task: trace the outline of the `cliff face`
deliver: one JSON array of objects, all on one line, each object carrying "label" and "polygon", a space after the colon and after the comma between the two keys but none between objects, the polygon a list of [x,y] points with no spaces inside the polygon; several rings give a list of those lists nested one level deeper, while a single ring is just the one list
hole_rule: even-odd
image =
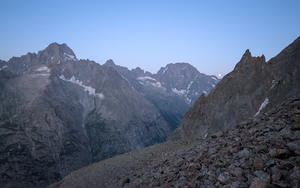
[{"label": "cliff face", "polygon": [[128,83],[136,91],[149,102],[153,104],[163,117],[172,131],[178,127],[183,116],[202,93],[208,94],[220,80],[215,76],[209,76],[199,72],[195,67],[187,63],[181,63],[169,64],[165,67],[162,67],[156,74],[152,74],[141,69],[139,67],[130,71],[128,68],[117,65],[111,60],[108,60],[104,65],[115,69]]},{"label": "cliff face", "polygon": [[189,139],[203,138],[209,135],[229,128],[263,112],[270,109],[281,102],[285,99],[300,93],[300,72],[300,38],[297,38],[294,42],[287,47],[275,57],[266,62],[263,54],[261,57],[252,57],[248,49],[232,72],[226,75],[211,92],[207,97],[203,95],[199,98],[185,115],[181,122],[179,127],[168,137],[168,140]]},{"label": "cliff face", "polygon": [[63,86],[57,77],[51,77],[49,72],[45,71],[40,72],[36,72],[10,77],[2,77],[1,81],[5,85],[1,88],[0,101],[0,139],[0,153],[1,179],[0,183],[1,187],[42,187],[54,181],[63,177],[72,171],[89,164],[89,142],[82,130],[81,126],[83,109],[78,99],[78,95],[74,94],[71,90]]}]

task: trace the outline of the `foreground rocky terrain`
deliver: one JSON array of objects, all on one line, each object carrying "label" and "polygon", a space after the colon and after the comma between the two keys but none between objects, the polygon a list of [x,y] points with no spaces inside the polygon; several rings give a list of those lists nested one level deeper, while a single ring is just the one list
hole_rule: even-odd
[{"label": "foreground rocky terrain", "polygon": [[85,187],[199,187],[204,188],[225,187],[232,188],[249,187],[253,188],[276,187],[298,187],[300,184],[300,95],[297,95],[274,107],[270,110],[224,131],[219,132],[210,136],[205,140],[184,141],[168,142],[138,150],[108,159],[84,168],[72,173],[59,182],[51,185],[50,188]]}]

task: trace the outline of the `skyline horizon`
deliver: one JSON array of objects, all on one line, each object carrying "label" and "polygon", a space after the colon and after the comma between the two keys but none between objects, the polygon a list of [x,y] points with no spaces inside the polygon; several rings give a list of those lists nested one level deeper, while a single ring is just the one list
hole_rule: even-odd
[{"label": "skyline horizon", "polygon": [[[85,59],[79,58],[77,57],[76,52],[72,49],[73,48],[66,43],[51,42],[53,43],[48,44],[45,48],[36,52],[29,52],[29,50],[26,54],[23,54],[19,56],[13,56],[6,60],[0,58],[0,60],[6,61],[6,62],[10,60],[11,58],[16,57],[20,57],[26,55],[27,55],[27,53],[33,53],[37,54],[41,51],[45,50],[50,44],[56,43],[59,45],[65,44],[73,51],[75,55],[78,60],[82,59],[83,60],[88,60],[93,61],[98,64],[102,66],[107,62],[107,61],[112,60],[116,65],[128,68],[131,72],[132,69],[140,68],[145,72],[149,72],[152,74],[157,74],[160,69],[165,67],[169,64],[183,63],[187,63],[194,67],[201,73],[203,73],[210,76],[215,76],[219,78],[219,79],[223,79],[222,78],[233,70],[235,66],[240,60],[236,62],[236,63],[232,69],[232,70],[225,74],[224,75],[220,73],[214,74],[208,74],[204,72],[203,72],[198,68],[189,62],[174,62],[166,63],[165,66],[162,66],[157,69],[157,71],[153,72],[149,70],[147,70],[140,66],[132,67],[128,67],[118,63],[113,59],[112,58],[108,59],[104,62],[101,63],[89,58],[83,58]],[[299,36],[287,45],[281,49],[281,51],[279,52],[274,56],[269,58],[265,57],[267,62],[272,58],[279,54],[280,52],[290,44],[295,40],[300,37],[300,36]],[[244,53],[242,54],[241,53],[240,59],[242,58],[243,54],[248,50],[249,50],[252,56],[255,57],[262,56],[262,55],[266,56],[263,54],[256,56],[252,54],[251,49],[246,49]]]},{"label": "skyline horizon", "polygon": [[43,49],[52,42],[65,43],[73,49],[79,59],[89,59],[103,65],[110,58],[117,64],[132,69],[138,67],[155,74],[162,66],[170,63],[183,62],[191,64],[201,72],[210,75],[225,75],[232,71],[248,48],[253,56],[260,56],[264,54],[266,61],[274,57],[297,38],[300,34],[299,16],[298,9],[300,1],[294,0],[288,1],[272,0],[260,1],[256,0],[250,1],[206,1],[198,0],[182,1],[178,0],[150,1],[131,0],[127,1],[116,0],[93,2],[95,1],[76,2],[67,0],[63,1],[54,0],[50,2],[33,0],[29,2],[23,1],[0,1],[0,59],[7,61],[11,57],[24,55],[28,52],[35,53]]}]

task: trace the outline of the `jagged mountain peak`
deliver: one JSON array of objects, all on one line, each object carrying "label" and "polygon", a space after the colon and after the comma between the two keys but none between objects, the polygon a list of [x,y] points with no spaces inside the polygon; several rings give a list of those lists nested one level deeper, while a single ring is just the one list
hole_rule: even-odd
[{"label": "jagged mountain peak", "polygon": [[[254,73],[252,69],[264,69],[262,68],[265,67],[266,62],[265,57],[264,55],[255,57],[251,55],[251,53],[248,48],[243,55],[241,59],[236,65],[233,71],[231,72],[235,72],[239,74],[252,74]],[[251,71],[252,70],[252,73]]]},{"label": "jagged mountain peak", "polygon": [[76,59],[76,56],[72,49],[66,44],[65,43],[61,44],[55,42],[53,43],[52,43],[46,48],[42,51],[39,51],[38,55],[41,57],[45,57],[45,56],[49,57],[50,55],[51,59],[53,57],[58,58],[63,56],[67,56],[72,59]]},{"label": "jagged mountain peak", "polygon": [[232,72],[226,75],[222,80],[209,95],[201,100],[196,101],[193,106],[186,114],[182,120],[180,126],[169,136],[168,140],[204,138],[207,135],[222,131],[255,116],[265,112],[280,103],[285,99],[293,96],[299,93],[299,82],[300,76],[299,71],[300,53],[299,49],[300,43],[300,37],[274,57],[266,63],[264,55],[256,57],[252,57],[250,51],[247,50]]},{"label": "jagged mountain peak", "polygon": [[135,77],[140,77],[145,75],[145,71],[139,67],[136,68],[131,70],[131,71]]},{"label": "jagged mountain peak", "polygon": [[247,49],[243,55],[242,57],[252,57],[251,53],[249,49]]},{"label": "jagged mountain peak", "polygon": [[243,55],[241,59],[241,62],[247,62],[248,59],[253,58],[261,58],[261,60],[265,61],[265,57],[263,53],[262,56],[258,56],[256,57],[252,56],[252,55],[249,49],[247,49]]},{"label": "jagged mountain peak", "polygon": [[[171,74],[171,73],[173,74],[175,72],[179,73],[183,71],[188,68],[189,69],[193,71],[199,72],[198,71],[195,67],[194,67],[188,63],[187,63],[181,62],[183,63],[171,63],[166,65],[166,67],[161,67],[161,69],[156,73],[158,74],[162,74],[160,75],[167,73]],[[170,71],[171,70],[173,71]]]},{"label": "jagged mountain peak", "polygon": [[116,65],[112,59],[108,59],[110,60],[107,60],[105,64],[104,65],[104,66],[111,67],[115,67]]},{"label": "jagged mountain peak", "polygon": [[57,66],[63,62],[72,61],[77,61],[77,59],[75,54],[72,49],[65,44],[66,43],[60,44],[59,44],[55,42],[49,45],[43,50],[39,51],[38,54],[34,53],[29,53],[29,52],[25,55],[20,56],[22,57],[14,57],[10,58],[8,62],[2,61],[4,62],[0,62],[1,69],[8,71],[10,71],[16,74],[23,74],[41,67],[45,65],[47,65],[51,70],[55,67],[57,68],[59,67]]}]

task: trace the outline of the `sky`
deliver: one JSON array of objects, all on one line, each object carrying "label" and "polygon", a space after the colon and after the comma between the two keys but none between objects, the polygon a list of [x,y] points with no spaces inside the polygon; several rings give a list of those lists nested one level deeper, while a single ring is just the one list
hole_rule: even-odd
[{"label": "sky", "polygon": [[219,75],[223,76],[231,71],[240,60],[246,49],[250,49],[252,56],[260,56],[264,54],[267,60],[275,56],[282,50],[300,36],[300,0],[294,0],[187,0],[106,0],[93,1],[65,0],[61,1],[55,0],[27,0],[0,0],[0,59],[8,61],[11,57],[25,55],[29,52],[34,53],[44,49],[51,43],[56,42],[60,44],[65,43],[73,50],[76,55],[77,59],[86,59],[93,60],[102,65],[109,59],[113,60],[115,64],[127,67],[131,69],[138,67],[155,74],[160,68],[170,63],[184,62],[189,63],[195,67],[202,73],[210,75]]}]

